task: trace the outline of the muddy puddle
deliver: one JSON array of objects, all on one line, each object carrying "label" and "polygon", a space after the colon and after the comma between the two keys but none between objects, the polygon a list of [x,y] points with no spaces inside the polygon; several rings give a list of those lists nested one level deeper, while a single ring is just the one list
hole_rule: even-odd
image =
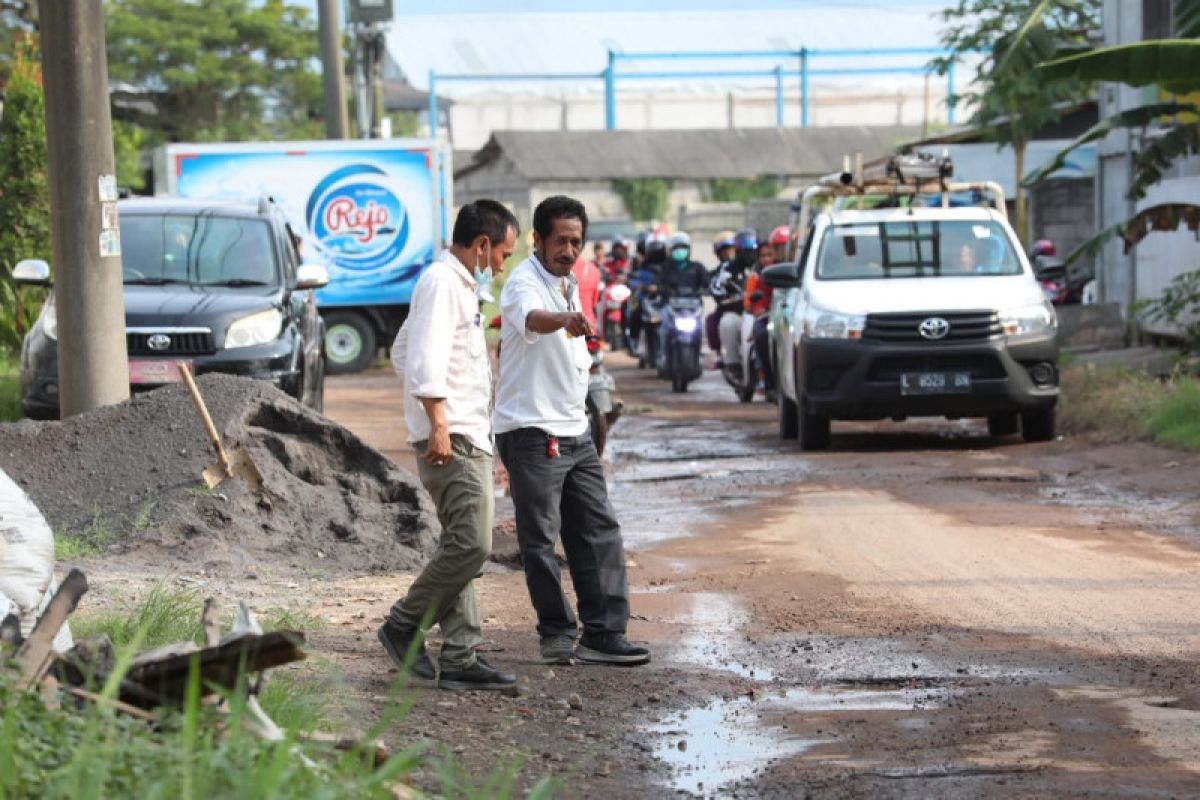
[{"label": "muddy puddle", "polygon": [[751,778],[778,759],[798,756],[819,745],[834,742],[832,738],[804,738],[789,731],[783,719],[790,714],[885,712],[909,712],[937,709],[949,696],[951,691],[943,688],[924,688],[871,691],[851,686],[840,686],[823,689],[797,687],[753,697],[713,700],[705,706],[691,709],[668,718],[649,731],[659,738],[653,754],[670,768],[670,788],[698,796],[709,796],[730,785]]}]

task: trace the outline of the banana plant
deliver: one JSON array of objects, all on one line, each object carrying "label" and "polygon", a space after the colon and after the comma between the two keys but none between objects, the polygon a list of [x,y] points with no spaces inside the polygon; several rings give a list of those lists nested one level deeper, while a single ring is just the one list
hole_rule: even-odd
[{"label": "banana plant", "polygon": [[[1193,99],[1200,90],[1200,0],[1176,0],[1174,19],[1177,39],[1147,41],[1063,54],[1037,65],[1036,73],[1045,78],[1116,82],[1136,87],[1157,86],[1163,93],[1176,95],[1172,101],[1154,102],[1108,116],[1070,143],[1066,148],[1025,178],[1023,184],[1030,187],[1061,166],[1072,150],[1086,143],[1102,139],[1117,129],[1145,130],[1140,149],[1133,157],[1133,177],[1127,196],[1131,201],[1144,198],[1149,188],[1161,180],[1165,171],[1179,161],[1200,152],[1200,104]],[[1105,228],[1073,251],[1067,260],[1098,253],[1104,244],[1118,236],[1124,240],[1126,252],[1154,230],[1175,230],[1181,224],[1200,234],[1200,206],[1182,203],[1165,203],[1146,208],[1127,220]],[[1024,52],[1037,49],[1038,18],[1053,0],[1042,0],[1032,11],[1019,33],[1032,43]]]}]

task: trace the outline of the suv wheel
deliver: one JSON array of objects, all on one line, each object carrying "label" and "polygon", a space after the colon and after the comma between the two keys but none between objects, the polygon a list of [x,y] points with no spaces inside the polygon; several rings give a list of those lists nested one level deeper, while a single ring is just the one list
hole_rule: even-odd
[{"label": "suv wheel", "polygon": [[1017,413],[1001,413],[987,416],[987,428],[990,436],[995,437],[1001,437],[1014,434],[1019,430],[1019,417]]},{"label": "suv wheel", "polygon": [[1021,426],[1023,438],[1027,442],[1041,442],[1053,440],[1055,433],[1055,410],[1053,406],[1045,409],[1021,413]]},{"label": "suv wheel", "polygon": [[370,365],[376,354],[377,346],[374,329],[365,318],[358,314],[350,312],[332,312],[325,317],[326,330],[325,339],[325,348],[327,360],[327,368],[330,374],[341,374],[361,371]]},{"label": "suv wheel", "polygon": [[777,391],[777,405],[778,431],[781,439],[790,440],[796,439],[799,434],[798,406],[794,401],[788,398],[780,387]]},{"label": "suv wheel", "polygon": [[801,450],[809,451],[829,449],[831,436],[831,422],[829,418],[802,410],[798,416],[798,437]]}]

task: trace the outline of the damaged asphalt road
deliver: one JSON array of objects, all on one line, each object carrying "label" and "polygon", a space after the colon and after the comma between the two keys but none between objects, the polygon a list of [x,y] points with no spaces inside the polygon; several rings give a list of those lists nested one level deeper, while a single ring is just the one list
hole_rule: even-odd
[{"label": "damaged asphalt road", "polygon": [[[497,560],[477,582],[488,657],[521,676],[521,697],[409,690],[412,707],[384,739],[399,746],[427,737],[448,761],[417,772],[417,785],[438,790],[465,773],[478,786],[492,769],[516,758],[514,786],[527,791],[543,776],[558,777],[563,796],[644,798],[688,795],[754,797],[1186,796],[1200,794],[1200,697],[1195,666],[1200,643],[1200,526],[1199,457],[1138,445],[1106,445],[1079,438],[1037,445],[989,438],[977,422],[835,423],[832,451],[806,455],[776,438],[774,407],[739,404],[714,372],[680,395],[618,355],[608,365],[630,412],[613,430],[606,459],[613,501],[626,534],[634,615],[629,635],[654,647],[654,663],[641,669],[541,666],[522,574],[503,567],[515,546],[508,498],[498,500]],[[263,564],[253,579],[180,576],[226,595],[304,610],[326,623],[309,637],[315,660],[330,665],[345,689],[347,720],[366,728],[394,701],[393,676],[373,632],[413,573],[360,574],[308,568],[298,573]],[[407,469],[411,467],[391,373],[378,370],[329,380],[326,412]],[[88,567],[118,594],[162,577],[109,560]]]}]

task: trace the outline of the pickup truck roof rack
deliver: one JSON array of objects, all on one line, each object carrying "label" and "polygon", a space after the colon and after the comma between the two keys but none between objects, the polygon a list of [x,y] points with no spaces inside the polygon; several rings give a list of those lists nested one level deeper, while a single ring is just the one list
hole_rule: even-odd
[{"label": "pickup truck roof rack", "polygon": [[847,203],[856,199],[858,208],[865,208],[866,198],[883,196],[892,199],[897,207],[901,196],[909,198],[909,208],[919,207],[912,204],[912,199],[919,197],[937,200],[941,208],[950,208],[952,195],[971,196],[973,205],[987,205],[1007,218],[1005,194],[1002,187],[995,181],[953,181],[953,162],[947,154],[938,157],[928,153],[913,153],[890,156],[864,164],[861,152],[854,155],[853,164],[849,155],[844,157],[842,170],[820,177],[815,184],[804,190],[792,205],[793,214],[792,241],[788,257],[794,257],[812,222],[814,202],[821,198]]}]

